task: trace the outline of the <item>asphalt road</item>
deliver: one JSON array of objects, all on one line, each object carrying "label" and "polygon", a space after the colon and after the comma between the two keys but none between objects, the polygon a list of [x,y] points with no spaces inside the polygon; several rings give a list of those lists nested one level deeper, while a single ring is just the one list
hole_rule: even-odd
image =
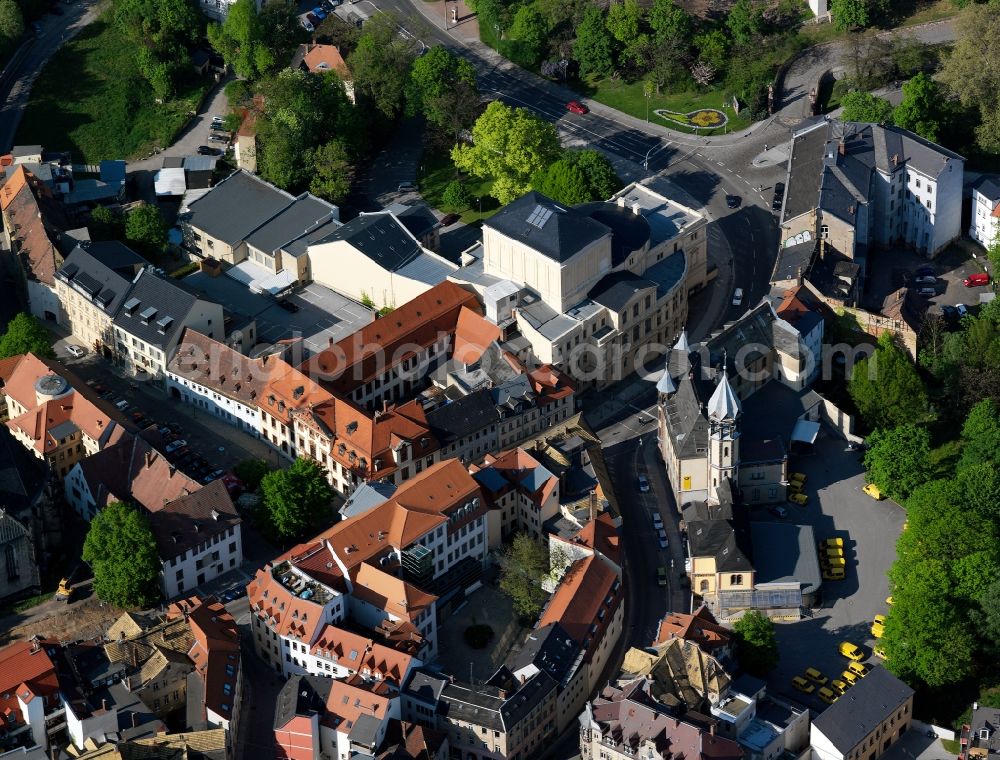
[{"label": "asphalt road", "polygon": [[4,104],[0,108],[0,151],[7,152],[13,146],[15,135],[29,97],[32,84],[50,57],[56,52],[66,39],[71,38],[84,27],[96,18],[96,0],[80,0],[73,4],[58,3],[64,14],[60,16],[47,14],[38,21],[43,31],[34,41],[30,50],[22,60],[9,84],[0,90],[0,98]]}]

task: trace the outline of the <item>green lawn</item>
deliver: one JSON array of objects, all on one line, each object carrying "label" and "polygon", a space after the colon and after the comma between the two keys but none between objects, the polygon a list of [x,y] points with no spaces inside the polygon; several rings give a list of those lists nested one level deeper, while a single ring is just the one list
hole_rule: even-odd
[{"label": "green lawn", "polygon": [[19,144],[41,144],[50,150],[70,150],[75,159],[94,164],[103,159],[136,158],[147,154],[152,148],[168,146],[197,107],[209,84],[206,79],[192,80],[177,98],[162,105],[156,104],[148,83],[138,74],[131,47],[105,16],[90,25],[55,54],[36,80],[15,140]]},{"label": "green lawn", "polygon": [[422,161],[422,172],[418,184],[423,199],[431,206],[438,209],[442,208],[442,195],[448,184],[456,178],[461,179],[474,200],[471,208],[460,213],[463,222],[470,224],[490,217],[500,209],[499,202],[488,194],[493,181],[481,179],[458,172],[446,150],[440,149],[429,149],[424,155]]},{"label": "green lawn", "polygon": [[[647,99],[644,94],[642,81],[629,83],[621,80],[602,79],[587,81],[588,96],[603,104],[642,119],[647,119],[647,104],[649,121],[679,131],[704,135],[722,134],[743,129],[752,123],[744,111],[740,116],[734,113],[729,103],[724,103],[724,94],[720,89],[707,92],[664,93]],[[725,128],[707,129],[695,129],[661,118],[654,113],[654,109],[666,109],[681,113],[686,113],[704,108],[722,110],[730,119]]]}]

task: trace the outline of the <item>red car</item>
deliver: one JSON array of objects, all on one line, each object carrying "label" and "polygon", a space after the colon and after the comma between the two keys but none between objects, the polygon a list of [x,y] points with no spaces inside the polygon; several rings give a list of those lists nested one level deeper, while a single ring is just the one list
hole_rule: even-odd
[{"label": "red car", "polygon": [[588,113],[588,108],[584,105],[576,100],[572,100],[567,103],[566,108],[571,112],[577,114],[584,114]]}]

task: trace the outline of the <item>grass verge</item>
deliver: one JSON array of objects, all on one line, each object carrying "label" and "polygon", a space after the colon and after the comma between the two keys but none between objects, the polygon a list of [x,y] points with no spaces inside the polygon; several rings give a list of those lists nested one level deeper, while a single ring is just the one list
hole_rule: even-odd
[{"label": "grass verge", "polygon": [[21,613],[26,611],[53,598],[55,592],[47,592],[26,598],[4,607],[0,611],[0,616],[4,616]]},{"label": "grass verge", "polygon": [[[749,127],[752,121],[744,114],[735,114],[721,89],[704,92],[664,93],[660,96],[645,98],[642,81],[626,82],[621,80],[601,79],[586,81],[585,86],[588,96],[600,103],[641,119],[646,119],[648,105],[648,121],[682,132],[707,136],[737,131]],[[683,114],[706,108],[716,109],[725,113],[730,121],[723,127],[711,129],[696,129],[660,117],[653,112],[657,109],[665,109]]]},{"label": "grass verge", "polygon": [[63,46],[50,60],[36,80],[15,141],[21,144],[41,144],[50,150],[70,150],[75,158],[87,163],[96,163],[104,159],[136,158],[155,148],[169,145],[197,108],[209,85],[207,79],[188,80],[174,99],[162,104],[156,104],[151,87],[139,73],[131,46],[105,15],[96,20]]},{"label": "grass verge", "polygon": [[499,210],[499,204],[489,193],[493,181],[467,175],[457,170],[446,149],[432,148],[425,153],[422,162],[422,173],[419,179],[419,187],[421,195],[430,206],[441,209],[444,190],[452,180],[460,179],[474,200],[471,208],[460,213],[462,221],[469,224],[488,218]]}]

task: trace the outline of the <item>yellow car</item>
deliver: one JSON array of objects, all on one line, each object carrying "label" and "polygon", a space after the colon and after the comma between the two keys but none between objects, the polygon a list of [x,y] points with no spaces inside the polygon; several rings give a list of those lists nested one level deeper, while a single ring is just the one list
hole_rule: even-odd
[{"label": "yellow car", "polygon": [[863,492],[870,496],[872,498],[876,500],[882,500],[886,498],[875,484],[869,483],[863,487]]},{"label": "yellow car", "polygon": [[829,558],[844,558],[844,550],[839,547],[829,547],[829,546],[824,549],[823,555]]},{"label": "yellow car", "polygon": [[880,614],[875,615],[873,620],[874,624],[885,625],[886,621],[886,615]]},{"label": "yellow car", "polygon": [[839,679],[835,679],[830,682],[830,686],[837,694],[843,695],[850,686],[847,682]]},{"label": "yellow car", "polygon": [[849,641],[843,641],[838,646],[838,652],[849,659],[856,662],[865,658],[861,649]]},{"label": "yellow car", "polygon": [[814,668],[810,667],[805,670],[806,678],[815,683],[821,686],[825,685],[827,683],[828,679],[822,675],[822,673]]},{"label": "yellow car", "polygon": [[882,637],[884,634],[884,625],[876,622],[872,624],[871,629],[871,633],[873,637],[877,639]]},{"label": "yellow car", "polygon": [[800,493],[792,493],[788,498],[788,500],[796,504],[801,506],[805,506],[808,502],[808,496],[804,494]]},{"label": "yellow car", "polygon": [[793,494],[797,494],[802,492],[803,484],[796,482],[791,482],[788,486],[788,493]]},{"label": "yellow car", "polygon": [[837,581],[845,579],[845,573],[844,568],[824,568],[822,571],[822,579],[828,581]]},{"label": "yellow car", "polygon": [[793,687],[802,692],[807,694],[811,694],[815,690],[815,686],[804,678],[800,676],[795,676],[792,680]]},{"label": "yellow car", "polygon": [[891,607],[893,604],[893,598],[890,594],[890,596],[886,598],[886,604]]},{"label": "yellow car", "polygon": [[830,689],[826,687],[821,687],[818,692],[818,696],[826,703],[832,705],[837,700],[838,696]]},{"label": "yellow car", "polygon": [[793,472],[789,477],[789,483],[798,483],[804,485],[807,479],[806,474],[799,472]]},{"label": "yellow car", "polygon": [[878,657],[882,659],[886,658],[884,647],[881,645],[876,645],[873,649],[873,654]]},{"label": "yellow car", "polygon": [[821,557],[821,561],[826,568],[831,569],[842,569],[846,568],[846,560],[842,557]]},{"label": "yellow car", "polygon": [[827,547],[831,547],[844,548],[844,539],[840,537],[833,537],[825,539],[825,540],[821,543]]},{"label": "yellow car", "polygon": [[840,677],[850,686],[856,684],[860,678],[857,674],[849,670],[844,670]]},{"label": "yellow car", "polygon": [[848,664],[848,669],[861,677],[866,676],[870,672],[870,668],[866,665],[857,661],[853,661]]}]

